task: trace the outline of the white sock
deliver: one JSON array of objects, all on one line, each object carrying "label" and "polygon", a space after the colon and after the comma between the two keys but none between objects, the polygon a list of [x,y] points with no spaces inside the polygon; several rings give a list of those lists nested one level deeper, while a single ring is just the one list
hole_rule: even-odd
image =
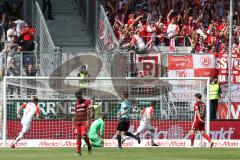
[{"label": "white sock", "polygon": [[151,143],[154,143],[155,133],[156,132],[151,132]]},{"label": "white sock", "polygon": [[18,136],[14,141],[13,144],[15,144],[22,139],[23,139],[24,135],[23,131],[22,133],[21,131]]}]

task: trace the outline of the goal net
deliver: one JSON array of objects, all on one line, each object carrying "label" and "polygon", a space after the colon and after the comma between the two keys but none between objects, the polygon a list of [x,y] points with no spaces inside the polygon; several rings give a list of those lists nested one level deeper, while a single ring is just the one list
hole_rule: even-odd
[{"label": "goal net", "polygon": [[[32,123],[30,131],[25,135],[24,139],[18,143],[19,147],[70,147],[75,146],[75,136],[73,132],[73,125],[72,118],[74,114],[74,93],[80,88],[84,94],[84,98],[90,99],[95,98],[99,105],[102,113],[103,111],[106,115],[104,137],[104,142],[106,147],[115,147],[117,143],[115,139],[116,128],[118,121],[117,116],[121,103],[121,96],[123,91],[127,91],[132,102],[131,125],[129,129],[130,132],[135,132],[139,124],[139,113],[142,108],[150,106],[151,101],[156,101],[157,103],[154,114],[154,118],[151,122],[155,130],[155,137],[156,141],[169,143],[177,140],[182,143],[188,141],[190,133],[193,116],[193,106],[195,102],[195,93],[202,93],[202,100],[206,103],[208,108],[208,101],[209,79],[205,78],[183,78],[179,79],[169,78],[145,79],[131,78],[92,78],[82,79],[78,77],[68,77],[62,78],[52,77],[5,77],[4,82],[3,125],[3,145],[8,146],[21,130],[21,124],[16,115],[18,107],[23,103],[29,102],[32,96],[37,96],[39,100],[39,106],[43,119],[39,119],[35,118]],[[132,140],[126,141],[125,146],[148,146],[150,137],[150,132],[146,131],[141,134],[142,143],[139,145]],[[209,109],[207,109],[207,113],[206,130],[209,131]],[[196,138],[201,138],[197,134]]]}]

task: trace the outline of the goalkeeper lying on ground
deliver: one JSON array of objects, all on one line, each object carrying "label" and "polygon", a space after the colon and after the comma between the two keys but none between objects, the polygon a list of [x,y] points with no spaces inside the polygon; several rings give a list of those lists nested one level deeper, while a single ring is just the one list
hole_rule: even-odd
[{"label": "goalkeeper lying on ground", "polygon": [[105,117],[104,113],[101,113],[100,118],[99,118],[92,123],[89,131],[89,135],[90,143],[91,143],[93,147],[103,147],[103,142],[104,126],[104,121]]}]

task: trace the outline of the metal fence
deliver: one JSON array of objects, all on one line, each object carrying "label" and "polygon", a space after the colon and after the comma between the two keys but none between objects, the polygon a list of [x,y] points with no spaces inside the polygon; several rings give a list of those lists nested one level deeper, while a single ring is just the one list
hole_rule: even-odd
[{"label": "metal fence", "polygon": [[103,61],[104,66],[110,75],[115,75],[115,77],[118,77],[118,73],[114,71],[116,71],[115,67],[117,67],[117,66],[112,64],[113,54],[118,53],[119,51],[119,44],[117,39],[114,33],[107,17],[104,9],[102,5],[101,5],[99,9],[98,20],[97,28],[96,31],[97,31],[96,38],[96,49]]},{"label": "metal fence", "polygon": [[35,75],[35,76],[39,74],[39,68],[40,64],[39,57],[40,54],[36,52],[24,51],[26,52],[16,52],[6,53],[2,51],[1,53],[0,51],[0,62],[1,66],[0,70],[1,74],[1,79],[3,79],[3,76],[26,76],[31,75],[31,76]]},{"label": "metal fence", "polygon": [[41,63],[40,69],[41,71],[40,75],[45,76],[49,76],[52,72],[54,70],[61,64],[59,64],[60,60],[60,48],[55,46],[49,31],[43,14],[39,4],[36,0],[34,7],[35,13],[34,18],[35,16],[35,26],[37,34],[36,40],[38,45],[37,49],[40,53],[44,52],[46,54],[39,54],[40,59]]}]

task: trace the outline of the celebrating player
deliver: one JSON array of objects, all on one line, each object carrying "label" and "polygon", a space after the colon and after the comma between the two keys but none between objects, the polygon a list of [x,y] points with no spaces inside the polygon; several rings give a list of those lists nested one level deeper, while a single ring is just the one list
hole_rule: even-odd
[{"label": "celebrating player", "polygon": [[194,120],[192,126],[192,133],[190,137],[191,141],[191,147],[193,147],[194,143],[195,133],[197,130],[201,131],[202,136],[209,142],[211,148],[213,145],[213,143],[210,137],[206,134],[205,129],[205,122],[206,106],[201,100],[202,96],[200,93],[196,93],[198,94],[195,94],[196,102],[194,105]]},{"label": "celebrating player", "polygon": [[154,138],[155,136],[154,131],[155,131],[153,127],[152,129],[151,123],[150,123],[154,116],[154,109],[156,105],[156,103],[154,100],[152,103],[151,101],[151,106],[149,107],[144,108],[140,113],[140,118],[141,118],[139,127],[138,128],[136,132],[137,137],[138,136],[146,130],[150,131],[151,133],[151,145],[154,146],[158,146],[158,145],[154,143]]},{"label": "celebrating player", "polygon": [[[154,142],[154,137],[155,137],[154,133],[154,129],[151,125],[151,120],[153,119],[154,113],[154,109],[156,105],[156,102],[154,101],[152,102],[151,103],[150,107],[147,107],[140,111],[140,119],[141,117],[139,128],[138,126],[136,133],[134,133],[138,136],[146,130],[151,132],[151,146],[159,146],[155,143]],[[127,139],[127,138],[122,141],[122,143]]]},{"label": "celebrating player", "polygon": [[21,120],[22,129],[21,131],[12,143],[11,146],[11,148],[15,148],[15,146],[20,140],[24,138],[25,133],[26,133],[30,130],[31,126],[32,120],[35,114],[36,114],[37,117],[39,117],[40,111],[38,106],[38,98],[34,97],[32,98],[32,102],[27,103],[27,104],[25,103],[18,109],[17,114],[17,118],[19,119],[21,118],[20,114],[23,109],[24,109],[23,116]]},{"label": "celebrating player", "polygon": [[81,90],[79,90],[75,92],[75,95],[76,99],[74,108],[75,110],[75,115],[73,121],[74,119],[75,130],[74,132],[77,136],[77,144],[76,142],[77,148],[77,154],[75,155],[81,155],[81,138],[84,138],[85,141],[88,146],[88,150],[90,154],[92,151],[92,147],[89,140],[87,133],[88,128],[89,124],[90,114],[89,106],[90,102],[89,100],[86,100],[82,98],[82,94]]},{"label": "celebrating player", "polygon": [[129,136],[134,138],[138,141],[139,145],[141,142],[140,138],[137,136],[129,132],[128,131],[130,123],[130,116],[131,108],[132,104],[131,103],[129,99],[128,101],[129,94],[126,92],[124,92],[123,95],[123,103],[122,101],[120,110],[117,115],[119,119],[119,122],[117,128],[117,132],[118,148],[121,149],[122,149],[122,143],[121,139],[122,135],[123,135]]},{"label": "celebrating player", "polygon": [[90,141],[92,146],[97,147],[101,147],[103,146],[103,142],[104,128],[104,123],[105,117],[104,113],[101,113],[99,118],[92,123],[90,128],[89,135]]}]

